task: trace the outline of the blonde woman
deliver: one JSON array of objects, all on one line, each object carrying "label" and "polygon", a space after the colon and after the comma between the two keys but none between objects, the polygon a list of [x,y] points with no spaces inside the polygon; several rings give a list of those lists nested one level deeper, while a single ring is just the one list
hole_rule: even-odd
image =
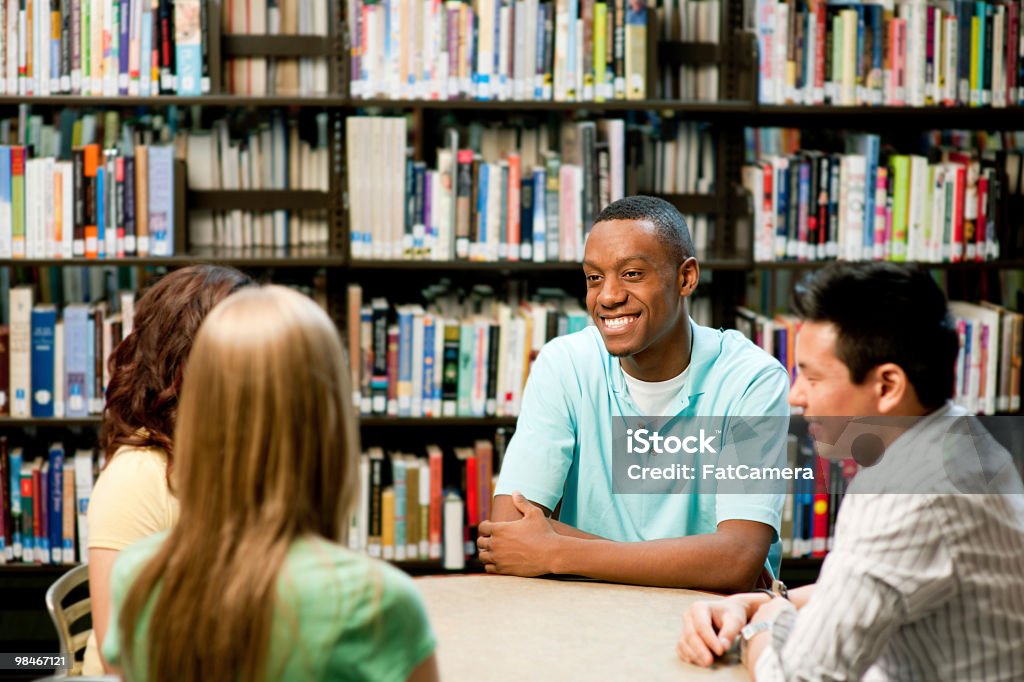
[{"label": "blonde woman", "polygon": [[435,640],[412,580],[394,568],[352,552],[339,544],[356,491],[358,440],[343,349],[331,320],[313,301],[283,286],[245,289],[217,306],[200,328],[185,375],[175,431],[176,462],[172,480],[180,503],[180,520],[169,533],[151,537],[123,551],[115,564],[112,583],[114,613],[103,652],[109,662],[120,667],[127,680],[315,680],[436,681]]}]

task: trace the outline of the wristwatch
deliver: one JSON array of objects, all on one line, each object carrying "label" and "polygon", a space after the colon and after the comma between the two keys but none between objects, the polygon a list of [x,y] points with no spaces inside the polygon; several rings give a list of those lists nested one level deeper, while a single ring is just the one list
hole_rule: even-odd
[{"label": "wristwatch", "polygon": [[746,654],[749,643],[754,637],[763,632],[770,631],[772,627],[772,621],[761,621],[754,623],[749,623],[740,630],[740,655],[741,661],[746,662]]}]

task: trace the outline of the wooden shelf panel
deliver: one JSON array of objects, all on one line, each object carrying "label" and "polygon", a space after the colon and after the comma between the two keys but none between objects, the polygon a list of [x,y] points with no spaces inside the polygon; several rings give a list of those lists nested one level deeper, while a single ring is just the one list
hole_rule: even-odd
[{"label": "wooden shelf panel", "polygon": [[727,53],[719,44],[678,41],[659,41],[657,48],[658,59],[659,63],[670,63],[676,65],[711,65],[718,64],[724,61],[724,57]]},{"label": "wooden shelf panel", "polygon": [[485,428],[514,427],[516,423],[517,417],[450,417],[428,418],[394,417],[382,416],[361,416],[359,425],[364,428],[380,428],[411,427],[415,428],[434,427],[448,428],[469,427]]},{"label": "wooden shelf panel", "polygon": [[1024,107],[991,108],[961,107],[830,106],[780,105],[757,105],[752,112],[751,125],[797,127],[811,125],[848,126],[852,128],[904,128],[911,127],[916,130],[947,128],[988,129],[1019,129],[1024,113]]},{"label": "wooden shelf panel", "polygon": [[147,106],[152,107],[197,105],[223,107],[251,107],[255,108],[276,107],[345,107],[349,101],[347,97],[333,94],[321,95],[285,95],[247,96],[220,93],[195,96],[161,95],[153,96],[93,96],[71,95],[29,96],[0,96],[0,106],[32,105],[39,106],[72,107],[132,107]]},{"label": "wooden shelf panel", "polygon": [[279,210],[290,211],[312,209],[329,209],[332,205],[332,197],[329,192],[310,190],[190,190],[186,200],[188,209],[204,209],[216,211],[242,210],[253,211],[274,211]]},{"label": "wooden shelf panel", "polygon": [[9,428],[46,427],[63,428],[100,426],[101,418],[98,414],[85,417],[49,418],[37,417],[12,417],[6,416],[0,417],[0,429]]},{"label": "wooden shelf panel", "polygon": [[308,35],[262,35],[222,34],[220,48],[222,57],[247,56],[280,57],[332,57],[337,51],[336,42],[328,36]]},{"label": "wooden shelf panel", "polygon": [[617,111],[671,111],[681,113],[717,115],[749,115],[754,109],[753,102],[743,101],[723,100],[715,102],[704,102],[684,100],[614,100],[602,102],[520,101],[448,100],[410,100],[372,99],[352,99],[349,106],[358,107],[441,109],[456,111],[497,111],[526,113],[549,111],[585,111],[594,112]]},{"label": "wooden shelf panel", "polygon": [[197,248],[187,253],[160,257],[153,256],[97,259],[74,258],[70,259],[0,259],[0,267],[84,266],[91,267],[177,266],[182,266],[198,263],[212,263],[232,265],[240,267],[325,267],[342,266],[345,262],[345,255],[323,248],[294,248],[285,250],[270,248],[240,249],[218,248]]},{"label": "wooden shelf panel", "polygon": [[[929,269],[952,270],[994,269],[1004,270],[1024,269],[1024,259],[1005,259],[993,261],[967,261],[955,263],[913,262],[901,263],[905,265],[918,265]],[[753,270],[804,270],[820,268],[837,261],[833,260],[823,260],[819,261],[794,261],[764,262],[754,263],[749,266]]]},{"label": "wooden shelf panel", "polygon": [[[541,273],[558,274],[579,274],[582,278],[582,265],[574,261],[564,261],[539,263],[520,261],[501,261],[497,262],[477,261],[434,261],[412,260],[358,260],[349,262],[348,268],[356,272],[389,271],[416,271],[467,272],[481,274]],[[705,270],[742,270],[752,268],[749,259],[699,259],[700,267]]]}]

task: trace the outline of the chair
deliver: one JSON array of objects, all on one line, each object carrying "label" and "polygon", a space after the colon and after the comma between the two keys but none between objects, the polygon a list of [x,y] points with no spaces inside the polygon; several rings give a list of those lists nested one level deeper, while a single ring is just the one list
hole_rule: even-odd
[{"label": "chair", "polygon": [[60,654],[67,656],[72,665],[66,675],[78,675],[81,671],[82,664],[77,655],[83,651],[92,631],[92,627],[72,634],[72,627],[82,618],[91,614],[91,601],[88,597],[65,607],[64,602],[74,589],[88,583],[88,564],[82,564],[70,570],[50,586],[46,593],[45,599],[47,608],[57,633],[60,645]]}]

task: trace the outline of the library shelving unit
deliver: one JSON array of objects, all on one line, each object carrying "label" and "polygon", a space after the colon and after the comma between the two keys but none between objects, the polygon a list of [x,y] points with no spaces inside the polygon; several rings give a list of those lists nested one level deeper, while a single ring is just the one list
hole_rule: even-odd
[{"label": "library shelving unit", "polygon": [[[369,295],[397,294],[393,300],[406,301],[421,287],[443,277],[471,283],[521,280],[532,286],[557,285],[582,295],[583,281],[576,263],[387,261],[355,260],[349,254],[348,207],[344,117],[365,112],[404,115],[412,121],[416,158],[423,158],[425,133],[436,129],[443,116],[462,121],[501,121],[514,116],[552,117],[624,112],[647,112],[710,123],[716,140],[716,174],[713,193],[706,195],[670,195],[665,197],[685,213],[714,215],[716,228],[702,267],[711,280],[706,288],[715,326],[731,326],[735,306],[742,302],[749,278],[822,266],[821,262],[754,263],[750,249],[750,234],[741,234],[742,218],[749,213],[750,198],[740,188],[740,170],[744,161],[744,126],[766,126],[852,128],[898,134],[919,130],[925,120],[929,127],[1010,129],[1022,119],[1020,106],[1003,109],[760,105],[757,101],[757,42],[744,24],[743,0],[720,0],[719,43],[658,42],[655,21],[648,35],[648,99],[598,102],[355,99],[348,95],[349,55],[341,3],[331,2],[328,36],[249,36],[221,34],[216,20],[220,15],[219,0],[210,0],[210,71],[213,94],[198,96],[103,97],[60,95],[34,97],[0,96],[0,113],[26,104],[41,108],[122,109],[201,106],[216,110],[249,109],[321,110],[328,113],[331,133],[329,191],[193,191],[180,182],[175,191],[177,224],[174,256],[111,259],[25,259],[0,261],[0,267],[15,268],[83,266],[151,268],[175,268],[199,262],[229,264],[273,279],[279,272],[326,273],[330,310],[341,328],[345,322],[345,284],[361,283]],[[195,248],[186,243],[185,219],[190,208],[269,210],[321,209],[327,211],[330,239],[325,247],[282,250]],[[248,96],[224,94],[220,85],[221,59],[240,56],[324,57],[329,61],[329,94]],[[31,651],[52,638],[41,610],[41,591],[68,567],[62,566],[0,565],[0,599],[35,615],[0,623],[0,640],[11,650]],[[512,417],[406,418],[367,416],[360,420],[365,445],[396,439],[423,444],[424,434],[444,445],[516,425]],[[720,98],[712,102],[657,98],[658,70],[684,64],[718,66]],[[0,418],[0,433],[55,431],[94,432],[100,420],[97,416],[73,419]],[[1023,269],[1024,256],[1017,254],[999,262],[928,265],[951,273]],[[792,570],[802,583],[815,577],[821,559],[785,559],[782,577]],[[441,571],[439,562],[401,562],[400,567],[415,573]],[[469,562],[466,570],[480,570],[480,565]]]}]

